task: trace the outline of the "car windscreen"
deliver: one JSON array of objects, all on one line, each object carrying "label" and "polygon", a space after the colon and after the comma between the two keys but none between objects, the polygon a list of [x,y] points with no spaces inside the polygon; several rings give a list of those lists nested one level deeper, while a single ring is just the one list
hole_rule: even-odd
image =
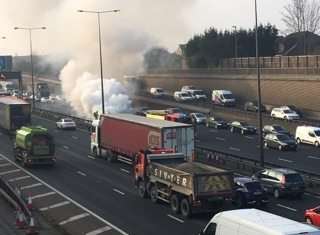
[{"label": "car windscreen", "polygon": [[283,110],[284,113],[289,114],[293,114],[296,113],[291,110]]},{"label": "car windscreen", "polygon": [[262,190],[262,188],[259,182],[249,182],[244,184],[245,186],[248,190],[249,191],[253,191]]},{"label": "car windscreen", "polygon": [[195,116],[199,118],[205,118],[206,116],[204,114],[200,113],[196,113]]},{"label": "car windscreen", "polygon": [[249,126],[249,124],[245,122],[239,122],[241,126]]},{"label": "car windscreen", "polygon": [[232,94],[223,94],[223,97],[226,99],[233,99],[234,98]]},{"label": "car windscreen", "polygon": [[181,93],[180,95],[183,97],[190,97],[190,95],[186,93]]},{"label": "car windscreen", "polygon": [[302,175],[297,174],[289,174],[285,175],[285,178],[286,182],[291,183],[301,182],[302,184],[303,180],[304,179],[300,176]]},{"label": "car windscreen", "polygon": [[286,135],[277,135],[278,140],[282,141],[286,141],[292,139],[290,138]]},{"label": "car windscreen", "polygon": [[273,126],[274,130],[279,131],[283,131],[286,129],[284,129],[280,126],[275,126],[277,125]]},{"label": "car windscreen", "polygon": [[203,95],[205,94],[201,91],[193,91],[193,95]]},{"label": "car windscreen", "polygon": [[73,122],[73,120],[71,119],[64,119],[64,122]]},{"label": "car windscreen", "polygon": [[316,136],[320,136],[320,130],[315,130],[314,132]]}]

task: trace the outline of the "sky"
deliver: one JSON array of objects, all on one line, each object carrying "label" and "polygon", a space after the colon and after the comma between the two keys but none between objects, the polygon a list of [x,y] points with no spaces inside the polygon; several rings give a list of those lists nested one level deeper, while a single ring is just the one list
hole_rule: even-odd
[{"label": "sky", "polygon": [[[28,35],[23,31],[13,31],[14,26],[47,26],[47,31],[34,32],[33,37],[35,53],[46,54],[69,52],[72,45],[81,43],[76,42],[79,38],[76,32],[73,38],[72,31],[77,30],[89,38],[87,42],[96,40],[94,32],[89,36],[91,29],[95,29],[96,23],[93,18],[81,16],[75,11],[81,7],[95,9],[119,8],[121,12],[116,16],[108,16],[102,19],[102,25],[109,30],[118,30],[112,27],[113,23],[121,27],[126,24],[128,26],[123,30],[130,30],[130,23],[135,31],[142,31],[132,35],[137,42],[142,37],[149,37],[148,43],[165,47],[174,52],[179,43],[184,43],[193,35],[201,33],[206,29],[213,26],[219,29],[231,29],[233,25],[244,28],[254,27],[254,0],[163,0],[159,1],[129,0],[60,0],[0,0],[0,36],[7,36],[6,40],[0,40],[0,48],[1,54],[14,54],[23,55],[29,53]],[[285,27],[281,21],[281,12],[283,8],[290,0],[258,0],[258,14],[260,23],[269,23],[274,24],[283,31]],[[73,24],[78,21],[82,24],[83,20],[88,21],[82,25],[90,28],[90,30],[80,29],[80,25]]]}]

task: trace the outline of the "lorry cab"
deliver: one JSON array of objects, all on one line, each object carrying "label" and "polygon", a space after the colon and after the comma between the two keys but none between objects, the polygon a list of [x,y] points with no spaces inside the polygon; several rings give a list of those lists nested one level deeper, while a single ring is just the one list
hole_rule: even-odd
[{"label": "lorry cab", "polygon": [[235,97],[234,97],[232,92],[228,90],[213,90],[212,93],[212,102],[215,104],[225,106],[235,106]]},{"label": "lorry cab", "polygon": [[98,139],[99,133],[99,125],[100,121],[98,120],[93,120],[91,124],[90,132],[91,132],[90,136],[91,140],[90,149],[92,154],[96,156],[99,155],[100,152]]},{"label": "lorry cab", "polygon": [[200,231],[199,235],[267,235],[297,235],[301,234],[310,235],[320,235],[320,230],[319,230],[312,226],[292,220],[257,209],[242,209],[236,210],[226,211],[216,214],[210,221],[204,229],[205,230]]}]

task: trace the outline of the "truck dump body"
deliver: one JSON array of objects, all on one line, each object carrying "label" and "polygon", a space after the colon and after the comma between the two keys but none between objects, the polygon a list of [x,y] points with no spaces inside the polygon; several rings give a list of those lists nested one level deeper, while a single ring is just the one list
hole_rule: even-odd
[{"label": "truck dump body", "polygon": [[187,155],[187,156],[191,158],[194,148],[193,142],[194,138],[193,126],[185,124],[147,118],[130,114],[110,114],[101,116],[100,123],[100,137],[101,148],[108,149],[132,158],[137,153],[142,150],[152,147],[161,147],[172,148]]},{"label": "truck dump body", "polygon": [[196,162],[191,162],[184,160],[182,156],[177,158],[177,154],[172,154],[172,158],[161,159],[161,155],[149,155],[149,170],[152,182],[159,180],[164,183],[171,184],[174,189],[176,185],[178,191],[187,195],[192,195],[197,198],[204,196],[231,194],[233,189],[233,184],[232,173],[224,170]]},{"label": "truck dump body", "polygon": [[31,107],[29,103],[23,100],[14,97],[6,96],[2,96],[4,97],[0,97],[0,127],[6,130],[10,131],[15,130],[20,128],[21,126],[30,124],[31,120]]}]

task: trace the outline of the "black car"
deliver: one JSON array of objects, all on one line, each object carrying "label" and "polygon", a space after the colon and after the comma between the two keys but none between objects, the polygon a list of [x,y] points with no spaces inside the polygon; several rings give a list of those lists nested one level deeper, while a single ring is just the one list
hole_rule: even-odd
[{"label": "black car", "polygon": [[256,173],[252,178],[259,180],[264,189],[268,192],[273,194],[274,198],[278,198],[286,195],[295,197],[300,198],[303,196],[305,189],[305,184],[303,179],[300,174],[293,170],[282,168],[275,168],[271,169],[265,169]]},{"label": "black car", "polygon": [[267,193],[266,193],[258,180],[248,177],[235,177],[234,180],[235,185],[235,189],[234,204],[239,208],[241,208],[249,206],[263,206],[267,204],[268,202],[268,198]]},{"label": "black car", "polygon": [[206,124],[207,127],[212,127],[218,129],[224,129],[228,128],[228,123],[222,119],[217,117],[211,116],[210,115],[207,119]]},{"label": "black car", "polygon": [[[245,103],[244,106],[244,110],[247,111],[258,112],[258,102],[254,101],[249,101]],[[266,110],[265,106],[262,104],[261,108],[261,112],[265,112]]]},{"label": "black car", "polygon": [[264,138],[264,147],[267,148],[269,148],[268,147],[277,149],[281,151],[286,150],[292,150],[296,151],[297,149],[297,144],[294,138],[287,136],[289,135],[281,134],[267,134]]},{"label": "black car", "polygon": [[258,131],[257,130],[255,127],[248,124],[245,122],[235,121],[230,124],[230,131],[233,133],[237,132],[243,134],[254,134]]},{"label": "black car", "polygon": [[136,108],[135,114],[141,116],[146,116],[147,112],[150,108],[146,107],[141,107],[137,109]]},{"label": "black car", "polygon": [[284,134],[290,136],[291,136],[290,132],[282,127],[283,126],[277,125],[265,125],[263,128],[263,133],[264,135],[271,134]]}]

